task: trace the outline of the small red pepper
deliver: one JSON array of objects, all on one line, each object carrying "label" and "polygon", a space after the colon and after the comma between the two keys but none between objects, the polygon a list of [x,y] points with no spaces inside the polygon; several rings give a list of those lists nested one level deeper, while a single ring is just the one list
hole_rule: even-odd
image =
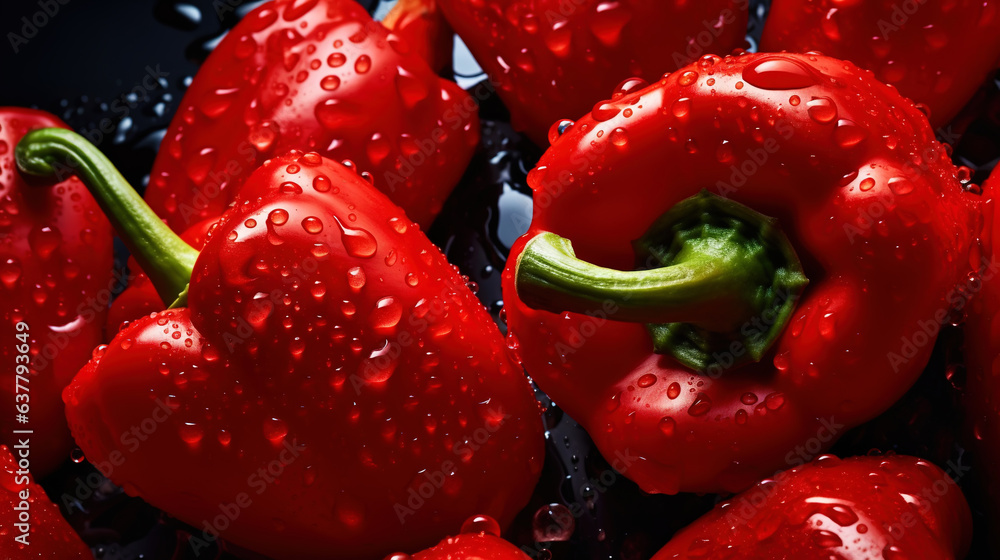
[{"label": "small red pepper", "polygon": [[924,115],[911,102],[851,64],[817,55],[748,54],[706,59],[608,104],[614,109],[588,115],[567,129],[528,176],[537,208],[528,232],[513,248],[503,284],[509,330],[530,375],[545,392],[589,432],[606,458],[625,453],[641,458],[624,473],[647,491],[660,493],[739,491],[780,467],[831,445],[843,432],[885,411],[917,378],[929,357],[937,330],[948,315],[947,295],[968,271],[975,195],[964,191],[946,149],[937,143]]},{"label": "small red pepper", "polygon": [[811,463],[782,472],[718,506],[673,537],[669,543],[654,556],[653,560],[684,559],[766,559],[793,558],[799,560],[935,559],[950,560],[964,558],[971,541],[971,515],[961,490],[950,476],[933,464],[917,458],[893,455],[857,457],[842,460],[827,454]]},{"label": "small red pepper", "polygon": [[464,171],[479,139],[478,109],[473,99],[454,83],[439,78],[423,59],[352,0],[274,0],[255,9],[227,34],[199,70],[164,138],[145,196],[148,203],[176,231],[183,231],[200,220],[221,215],[251,172],[265,160],[293,149],[311,149],[338,161],[351,160],[374,177],[376,185],[426,230]]},{"label": "small red pepper", "polygon": [[439,7],[490,78],[511,113],[512,123],[541,147],[551,142],[550,128],[560,118],[576,118],[588,112],[618,84],[636,75],[652,81],[711,52],[729,52],[744,45],[749,2],[745,0],[621,0],[613,2],[593,0],[438,0]]},{"label": "small red pepper", "polygon": [[[113,259],[111,226],[81,182],[65,173],[65,180],[48,189],[31,188],[15,167],[14,148],[23,135],[32,129],[66,126],[54,116],[40,111],[17,108],[0,108],[0,285],[2,317],[0,324],[0,358],[9,377],[1,385],[0,443],[17,444],[13,430],[31,430],[35,433],[20,436],[31,440],[31,472],[36,476],[45,476],[68,457],[72,444],[60,395],[62,390],[89,358],[92,348],[102,341],[107,305],[111,296]],[[23,410],[26,423],[16,421]]]},{"label": "small red pepper", "polygon": [[997,222],[996,197],[1000,189],[1000,169],[997,169],[983,185],[983,195],[987,200],[982,209],[982,223],[979,229],[982,253],[974,266],[976,272],[955,296],[956,301],[968,306],[965,330],[965,353],[967,369],[964,404],[969,443],[975,463],[977,480],[984,491],[981,502],[986,511],[991,532],[990,544],[994,551],[1000,550],[1000,455],[1000,369],[1000,249],[1000,226]]},{"label": "small red pepper", "polygon": [[921,0],[894,1],[774,0],[771,4],[764,28],[761,44],[761,51],[821,52],[832,57],[847,60],[872,71],[880,81],[895,86],[901,94],[926,107],[933,127],[946,125],[970,99],[1000,61],[1000,4],[995,0],[955,0],[946,2]]},{"label": "small red pepper", "polygon": [[445,538],[435,546],[412,555],[399,553],[388,556],[384,560],[531,560],[524,552],[500,537],[500,526],[495,520],[487,516],[476,516],[468,519],[463,525],[460,535]]},{"label": "small red pepper", "polygon": [[17,460],[6,445],[0,445],[0,527],[3,533],[0,542],[0,555],[6,560],[30,560],[42,558],[71,559],[93,559],[91,552],[62,516],[57,506],[48,499],[44,489],[35,483],[31,474],[18,466]]},{"label": "small red pepper", "polygon": [[395,550],[416,550],[434,543],[473,512],[482,512],[508,524],[530,496],[541,469],[544,446],[539,408],[523,372],[509,359],[504,341],[488,314],[453,267],[404,213],[351,169],[313,153],[295,152],[270,160],[247,179],[234,206],[212,230],[200,254],[171,232],[95,149],[75,133],[50,128],[30,134],[18,145],[18,165],[32,174],[50,175],[52,162],[68,156],[83,163],[80,171],[164,301],[177,301],[172,309],[135,321],[95,355],[64,393],[71,430],[85,454],[128,492],[205,532],[191,542],[200,548],[215,531],[234,544],[273,558],[380,558]]}]

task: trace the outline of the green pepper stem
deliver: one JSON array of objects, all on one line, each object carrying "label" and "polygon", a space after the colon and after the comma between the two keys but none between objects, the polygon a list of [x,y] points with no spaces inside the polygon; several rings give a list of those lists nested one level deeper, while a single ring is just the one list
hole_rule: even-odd
[{"label": "green pepper stem", "polygon": [[185,305],[184,296],[199,252],[184,241],[161,221],[106,157],[86,139],[72,131],[56,128],[47,128],[33,131],[25,135],[18,144],[15,151],[18,168],[24,173],[38,177],[64,179],[69,175],[76,175],[86,185],[153,284],[163,301],[174,307]]},{"label": "green pepper stem", "polygon": [[737,246],[727,247],[727,240],[717,240],[708,251],[687,251],[683,258],[670,266],[645,270],[623,271],[600,267],[577,258],[570,241],[552,233],[540,233],[527,243],[517,262],[515,279],[518,297],[530,307],[558,312],[592,313],[611,305],[613,311],[607,314],[614,320],[649,323],[690,323],[712,331],[726,331],[737,328],[752,316],[756,307],[753,303],[753,280],[764,273],[759,262],[741,257],[745,254]]}]

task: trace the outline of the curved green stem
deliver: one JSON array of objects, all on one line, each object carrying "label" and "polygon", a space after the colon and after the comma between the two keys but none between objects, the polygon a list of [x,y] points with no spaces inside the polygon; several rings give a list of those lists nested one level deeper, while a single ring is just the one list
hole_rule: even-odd
[{"label": "curved green stem", "polygon": [[647,323],[692,323],[710,330],[729,330],[738,326],[753,312],[748,292],[753,280],[764,274],[759,263],[743,258],[738,248],[715,244],[714,251],[689,251],[683,260],[669,266],[645,270],[622,271],[597,266],[577,258],[570,241],[552,233],[542,233],[531,239],[519,257],[515,270],[518,295],[528,306],[560,312],[592,313],[612,305],[614,320]]},{"label": "curved green stem", "polygon": [[641,270],[622,271],[601,267],[577,258],[570,241],[550,232],[540,233],[527,242],[515,265],[515,286],[519,299],[530,307],[551,312],[602,313],[611,320],[646,323],[656,352],[669,355],[698,371],[731,366],[748,361],[759,361],[782,332],[808,282],[790,242],[776,226],[774,220],[732,201],[705,192],[680,202],[664,214],[641,238],[633,243]]},{"label": "curved green stem", "polygon": [[25,135],[17,145],[15,152],[18,167],[24,173],[40,177],[61,180],[75,174],[86,185],[153,284],[162,299],[173,307],[184,305],[186,290],[199,252],[185,242],[160,220],[105,156],[83,137],[71,131],[57,128],[47,128],[33,131]]}]

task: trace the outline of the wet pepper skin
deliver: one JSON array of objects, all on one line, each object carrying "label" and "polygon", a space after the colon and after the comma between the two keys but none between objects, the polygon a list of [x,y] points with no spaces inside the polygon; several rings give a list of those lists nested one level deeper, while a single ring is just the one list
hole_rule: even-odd
[{"label": "wet pepper skin", "polygon": [[[6,560],[65,559],[92,559],[93,555],[62,516],[57,506],[50,502],[43,488],[34,482],[32,477],[17,466],[17,459],[6,445],[0,445],[0,523],[3,539],[0,543],[0,554]],[[23,531],[16,525],[24,521],[19,517],[26,510],[29,516],[27,535],[21,537]],[[27,539],[27,545],[15,538]]]},{"label": "wet pepper skin", "polygon": [[[745,55],[699,61],[646,88],[628,92],[603,110],[579,119],[544,155],[529,177],[537,206],[529,232],[514,246],[503,283],[509,330],[530,375],[566,412],[584,425],[606,457],[637,457],[624,473],[649,493],[740,491],[777,469],[809,459],[797,451],[806,442],[832,443],[843,431],[871,419],[895,402],[917,378],[930,354],[938,327],[947,318],[955,288],[969,270],[976,195],[964,191],[946,150],[936,142],[924,115],[910,102],[853,65],[818,55]],[[528,308],[516,290],[514,268],[527,241],[545,231],[569,238],[581,259],[605,267],[632,271],[636,257],[632,244],[668,209],[705,189],[774,218],[790,240],[810,281],[781,335],[760,362],[733,368],[722,367],[700,374],[654,351],[645,324],[615,321],[615,310],[598,306],[590,313],[558,313]]]},{"label": "wet pepper skin", "polygon": [[978,275],[970,280],[968,293],[973,295],[969,304],[965,330],[967,375],[965,400],[968,442],[974,451],[977,480],[985,492],[981,502],[987,510],[993,550],[1000,550],[1000,500],[1000,469],[997,462],[1000,458],[1000,383],[998,379],[1000,346],[1000,228],[997,224],[996,200],[1000,187],[1000,171],[995,170],[983,186],[984,196],[988,200],[983,206],[983,226],[981,231],[982,259],[977,267]]},{"label": "wet pepper skin", "polygon": [[945,472],[927,461],[907,456],[872,456],[843,459],[826,454],[811,463],[780,473],[720,505],[679,533],[654,556],[653,560],[686,559],[729,559],[866,560],[875,558],[889,560],[916,558],[940,560],[963,559],[971,542],[971,515],[961,490]]},{"label": "wet pepper skin", "polygon": [[161,146],[145,196],[150,206],[180,233],[198,221],[221,215],[251,172],[266,159],[294,149],[313,150],[338,161],[349,159],[374,176],[377,186],[426,230],[464,171],[478,142],[479,129],[476,103],[454,83],[438,78],[419,54],[369,16],[363,8],[351,0],[273,0],[252,11],[222,40],[201,68],[184,97]]},{"label": "wet pepper skin", "polygon": [[651,81],[708,53],[727,53],[743,45],[748,17],[746,0],[624,0],[613,2],[588,0],[438,0],[438,5],[490,78],[511,114],[514,127],[524,131],[540,146],[548,146],[548,130],[559,118],[580,118],[620,82],[636,75]]},{"label": "wet pepper skin", "polygon": [[[295,153],[270,160],[247,180],[235,205],[213,229],[193,268],[187,308],[171,309],[134,322],[94,356],[64,393],[73,435],[92,462],[114,466],[111,478],[129,492],[198,528],[235,507],[240,513],[222,532],[222,539],[275,559],[324,558],[380,559],[394,550],[418,550],[433,544],[472,513],[483,512],[507,524],[527,501],[540,472],[544,447],[539,409],[522,371],[509,358],[504,340],[464,281],[416,226],[398,208],[351,169],[312,153]],[[138,437],[131,430],[145,421],[157,426]]]},{"label": "wet pepper skin", "polygon": [[[72,176],[57,184],[29,184],[17,170],[14,161],[14,146],[29,129],[66,126],[54,116],[40,111],[17,108],[0,108],[0,282],[0,338],[0,356],[11,378],[0,386],[3,413],[0,417],[1,442],[16,444],[12,429],[35,429],[31,442],[31,473],[43,477],[67,458],[72,445],[60,397],[62,389],[88,360],[92,349],[102,341],[113,263],[111,226],[83,184]],[[15,424],[15,407],[28,395],[29,424]],[[28,376],[27,389],[15,402],[15,374]]]},{"label": "wet pepper skin", "polygon": [[995,0],[914,0],[899,2],[892,0],[775,0],[771,5],[764,29],[761,51],[819,52],[832,57],[851,61],[859,66],[873,71],[880,81],[897,87],[901,94],[928,107],[931,123],[936,127],[946,125],[971,97],[1000,61],[1000,4]]}]

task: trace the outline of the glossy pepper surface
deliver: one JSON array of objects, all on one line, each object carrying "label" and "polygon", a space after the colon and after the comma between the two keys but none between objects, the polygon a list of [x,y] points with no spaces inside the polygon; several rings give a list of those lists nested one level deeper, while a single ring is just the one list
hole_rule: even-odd
[{"label": "glossy pepper surface", "polygon": [[466,520],[459,535],[447,537],[435,546],[412,555],[401,553],[390,556],[385,560],[456,560],[460,559],[493,560],[529,560],[528,556],[514,545],[500,537],[500,528],[495,520],[487,516],[475,516]]},{"label": "glossy pepper surface", "polygon": [[353,0],[273,0],[252,11],[226,35],[199,70],[163,140],[145,196],[150,206],[178,233],[203,219],[221,215],[252,171],[266,159],[294,149],[313,150],[338,161],[351,160],[374,176],[377,186],[426,230],[464,171],[479,140],[478,110],[473,99],[454,83],[439,78],[417,52],[371,17]]},{"label": "glossy pepper surface", "polygon": [[744,45],[749,3],[744,0],[623,0],[612,2],[593,0],[438,0],[439,7],[485,71],[511,113],[514,128],[524,131],[540,146],[548,146],[550,127],[559,119],[581,117],[623,80],[636,76],[654,80],[709,53],[726,53]]},{"label": "glossy pepper surface", "polygon": [[761,42],[761,51],[820,52],[831,57],[848,60],[875,73],[876,78],[897,88],[901,94],[925,106],[934,127],[947,125],[1000,62],[1000,4],[996,0],[914,1],[868,0],[845,2],[834,0],[777,0],[771,3]]},{"label": "glossy pepper surface", "polygon": [[509,331],[529,374],[568,414],[582,423],[606,457],[640,456],[625,474],[647,491],[660,493],[738,491],[783,466],[808,459],[801,444],[815,441],[827,446],[847,429],[873,418],[897,400],[919,375],[928,358],[938,329],[949,318],[949,297],[969,269],[977,195],[966,191],[946,149],[937,143],[924,115],[910,102],[854,65],[817,55],[744,55],[702,60],[646,88],[631,91],[569,127],[541,159],[529,178],[537,209],[528,233],[513,247],[503,284]]},{"label": "glossy pepper surface", "polygon": [[[310,153],[295,152],[269,161],[247,180],[236,203],[212,231],[201,253],[187,246],[152,214],[106,162],[78,137],[47,130],[20,143],[19,162],[33,172],[47,174],[51,161],[69,153],[88,163],[85,174],[165,302],[187,285],[186,305],[135,321],[95,355],[64,393],[70,424],[78,444],[95,464],[113,466],[110,477],[129,492],[204,531],[202,545],[216,530],[227,541],[273,558],[381,558],[394,550],[415,550],[432,545],[470,515],[481,511],[506,525],[528,500],[541,468],[543,441],[539,409],[522,371],[509,359],[503,338],[463,280],[412,221],[352,169]],[[215,522],[235,507],[240,515]]]},{"label": "glossy pepper surface", "polygon": [[1000,244],[1000,228],[997,224],[996,199],[1000,183],[1000,172],[995,171],[983,186],[985,202],[982,208],[981,259],[958,299],[963,304],[968,303],[965,328],[966,386],[964,403],[967,429],[967,441],[974,452],[976,480],[983,490],[982,502],[987,512],[993,550],[1000,550],[1000,484],[1000,422],[1000,358]]},{"label": "glossy pepper surface", "polygon": [[971,541],[971,515],[961,490],[949,475],[930,462],[907,456],[867,456],[841,460],[831,455],[825,455],[808,464],[784,471],[723,503],[673,537],[669,543],[654,556],[653,560],[701,558],[759,559],[770,558],[792,558],[804,560],[853,560],[911,558],[950,560],[964,558]]},{"label": "glossy pepper surface", "polygon": [[[18,466],[18,459],[6,445],[0,445],[0,525],[3,529],[3,539],[0,543],[0,554],[6,560],[63,559],[93,559],[91,552],[62,516],[57,506],[49,500],[43,488],[35,483],[30,473]],[[28,514],[27,522],[22,518],[22,514]],[[15,448],[15,453],[22,451]]]},{"label": "glossy pepper surface", "polygon": [[[83,184],[66,173],[62,182],[49,186],[31,186],[15,167],[14,147],[24,134],[33,129],[66,126],[54,116],[40,111],[17,108],[0,108],[0,282],[2,320],[0,324],[0,355],[11,376],[0,388],[5,413],[0,416],[1,441],[10,445],[17,442],[11,431],[17,429],[35,430],[31,441],[31,473],[42,477],[67,458],[72,446],[60,394],[75,374],[88,361],[92,349],[101,342],[112,285],[112,233],[110,225]],[[17,423],[15,406],[25,407],[26,424]],[[14,374],[25,377],[15,381]]]}]

